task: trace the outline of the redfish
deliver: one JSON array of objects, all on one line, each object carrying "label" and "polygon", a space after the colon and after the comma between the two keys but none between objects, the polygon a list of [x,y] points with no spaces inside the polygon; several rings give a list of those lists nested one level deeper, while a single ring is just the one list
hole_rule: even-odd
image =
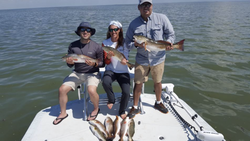
[{"label": "redfish", "polygon": [[[170,45],[170,43],[165,41],[155,41],[151,39],[144,36],[139,35],[135,35],[133,36],[135,41],[140,44],[144,43],[145,45],[145,50],[150,51],[148,52],[153,51],[161,51],[166,50],[166,47]],[[182,51],[184,51],[184,44],[183,46],[185,39],[182,40],[176,43],[174,43],[172,47],[176,49],[178,49]]]}]

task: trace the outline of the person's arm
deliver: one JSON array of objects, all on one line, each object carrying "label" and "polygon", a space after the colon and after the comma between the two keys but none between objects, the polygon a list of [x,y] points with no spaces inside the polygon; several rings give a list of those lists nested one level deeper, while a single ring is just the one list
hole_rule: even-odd
[{"label": "person's arm", "polygon": [[133,37],[134,35],[134,31],[133,31],[131,23],[130,24],[127,30],[126,34],[125,43],[126,47],[130,50],[134,48],[137,48],[134,43]]},{"label": "person's arm", "polygon": [[119,48],[123,48],[122,51],[119,51],[124,55],[125,59],[124,57],[120,62],[121,64],[126,65],[128,61],[129,57],[129,51],[131,51],[127,48],[125,42],[122,47]]},{"label": "person's arm", "polygon": [[97,54],[97,58],[100,58],[100,61],[94,65],[96,66],[94,67],[103,67],[104,66],[103,61],[104,57],[103,54],[104,52],[101,46],[99,45],[101,47],[98,47]]},{"label": "person's arm", "polygon": [[167,41],[168,42],[173,44],[175,40],[175,33],[173,27],[171,23],[167,17],[168,16],[163,15],[164,17],[162,18],[164,18],[163,22],[164,20],[163,25],[164,23],[163,28],[164,36]]},{"label": "person's arm", "polygon": [[[74,65],[73,59],[70,57],[66,59],[67,65],[68,67],[72,68]],[[73,54],[73,52],[70,47],[71,47],[71,43],[68,48],[68,54]]]}]

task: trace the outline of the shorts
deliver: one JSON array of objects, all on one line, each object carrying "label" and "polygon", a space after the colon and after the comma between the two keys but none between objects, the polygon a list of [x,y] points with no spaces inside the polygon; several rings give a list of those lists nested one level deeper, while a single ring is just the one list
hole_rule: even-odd
[{"label": "shorts", "polygon": [[150,71],[151,72],[152,78],[154,83],[160,83],[162,80],[163,75],[164,71],[164,67],[165,61],[155,66],[145,66],[141,65],[136,62],[135,67],[135,74],[134,81],[136,84],[140,84],[148,81],[148,76]]},{"label": "shorts", "polygon": [[87,86],[92,85],[93,85],[97,87],[101,80],[101,73],[97,72],[93,73],[78,73],[74,71],[75,72],[73,72],[63,80],[63,84],[61,85],[66,85],[71,87],[74,91],[76,88],[77,87],[85,81]]}]

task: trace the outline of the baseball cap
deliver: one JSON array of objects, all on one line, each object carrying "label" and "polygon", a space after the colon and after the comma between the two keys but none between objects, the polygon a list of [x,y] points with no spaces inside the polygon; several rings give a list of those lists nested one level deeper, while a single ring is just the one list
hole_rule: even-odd
[{"label": "baseball cap", "polygon": [[142,3],[148,2],[152,4],[152,0],[139,0],[139,5],[144,4]]}]

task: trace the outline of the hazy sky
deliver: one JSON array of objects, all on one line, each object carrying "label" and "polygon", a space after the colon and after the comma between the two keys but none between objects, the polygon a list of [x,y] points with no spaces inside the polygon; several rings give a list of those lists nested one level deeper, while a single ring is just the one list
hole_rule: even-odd
[{"label": "hazy sky", "polygon": [[[0,0],[0,9],[8,9],[27,8],[48,7],[52,7],[69,6],[77,6],[96,5],[104,5],[123,4],[137,4],[138,2],[138,0]],[[177,2],[184,2],[201,1],[199,2],[206,1],[243,1],[241,0],[153,0],[153,3],[158,3]],[[247,0],[242,0],[245,1]]]}]

